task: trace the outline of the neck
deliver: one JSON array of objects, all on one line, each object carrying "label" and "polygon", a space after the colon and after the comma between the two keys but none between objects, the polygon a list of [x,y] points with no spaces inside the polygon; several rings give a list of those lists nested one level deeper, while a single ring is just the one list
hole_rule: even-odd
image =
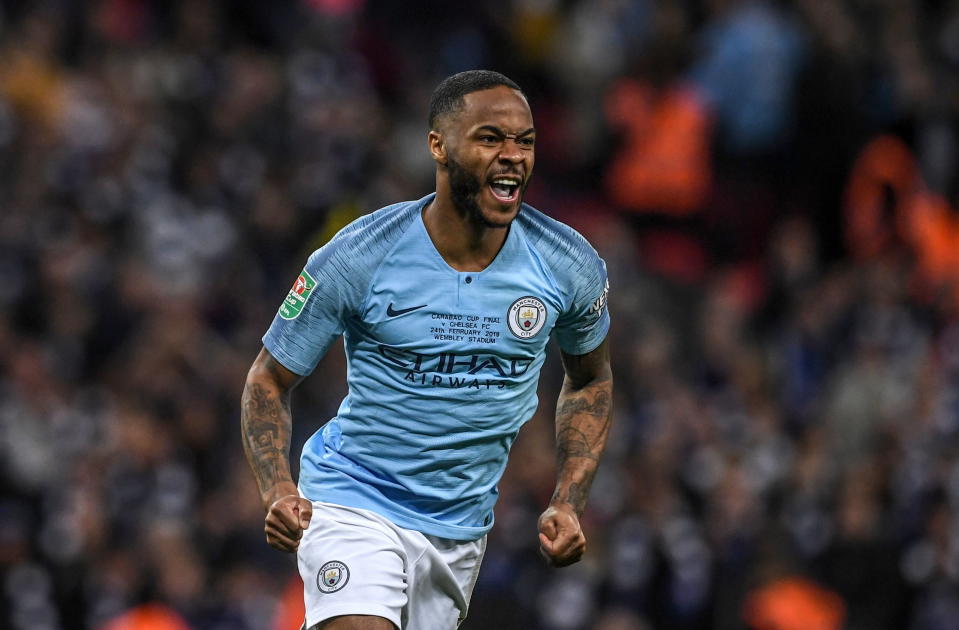
[{"label": "neck", "polygon": [[479,222],[454,206],[448,191],[441,191],[439,185],[434,200],[423,210],[423,219],[427,232],[438,252],[450,266],[458,271],[482,271],[492,262],[502,247],[509,232],[509,227],[490,227]]}]

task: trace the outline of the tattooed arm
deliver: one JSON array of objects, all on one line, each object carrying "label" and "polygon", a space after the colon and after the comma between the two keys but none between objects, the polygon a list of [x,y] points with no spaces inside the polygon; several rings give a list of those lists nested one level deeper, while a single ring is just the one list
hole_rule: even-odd
[{"label": "tattooed arm", "polygon": [[300,497],[290,471],[289,456],[292,423],[290,407],[290,392],[302,378],[278,363],[266,349],[262,349],[248,373],[241,401],[241,416],[242,438],[246,457],[252,468],[266,513],[265,530],[267,542],[272,546],[283,551],[294,552],[297,548],[304,529],[308,526],[312,513],[310,501]]},{"label": "tattooed arm", "polygon": [[578,520],[585,508],[588,494],[608,436],[611,417],[612,381],[607,340],[597,348],[584,355],[562,354],[566,375],[557,404],[556,419],[557,463],[558,469],[557,484],[549,506],[538,520],[541,551],[551,565],[559,567],[577,562],[585,551],[587,543]]}]

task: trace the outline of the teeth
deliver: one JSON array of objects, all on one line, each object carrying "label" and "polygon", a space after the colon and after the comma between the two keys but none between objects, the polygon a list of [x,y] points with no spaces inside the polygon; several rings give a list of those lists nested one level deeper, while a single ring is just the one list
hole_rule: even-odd
[{"label": "teeth", "polygon": [[493,180],[493,184],[498,184],[511,186],[515,186],[519,185],[516,180],[499,178]]}]

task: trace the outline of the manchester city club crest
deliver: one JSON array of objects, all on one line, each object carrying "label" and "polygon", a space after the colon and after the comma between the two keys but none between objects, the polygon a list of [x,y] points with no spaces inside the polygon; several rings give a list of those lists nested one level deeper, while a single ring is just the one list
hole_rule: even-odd
[{"label": "manchester city club crest", "polygon": [[507,312],[507,320],[510,331],[517,337],[523,339],[528,339],[535,336],[546,325],[547,311],[543,302],[537,298],[531,296],[527,296],[514,301]]},{"label": "manchester city club crest", "polygon": [[331,561],[324,564],[320,569],[317,576],[317,585],[320,591],[324,593],[333,593],[343,588],[348,582],[350,573],[348,567],[344,563],[337,561]]}]

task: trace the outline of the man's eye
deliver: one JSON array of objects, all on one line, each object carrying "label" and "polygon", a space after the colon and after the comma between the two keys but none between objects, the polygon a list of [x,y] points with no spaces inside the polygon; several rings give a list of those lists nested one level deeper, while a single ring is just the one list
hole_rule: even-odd
[{"label": "man's eye", "polygon": [[534,138],[525,137],[518,140],[519,144],[526,147],[530,147],[534,146],[535,142]]},{"label": "man's eye", "polygon": [[489,143],[494,143],[498,142],[498,140],[495,136],[489,135],[484,135],[479,138],[480,142]]}]

